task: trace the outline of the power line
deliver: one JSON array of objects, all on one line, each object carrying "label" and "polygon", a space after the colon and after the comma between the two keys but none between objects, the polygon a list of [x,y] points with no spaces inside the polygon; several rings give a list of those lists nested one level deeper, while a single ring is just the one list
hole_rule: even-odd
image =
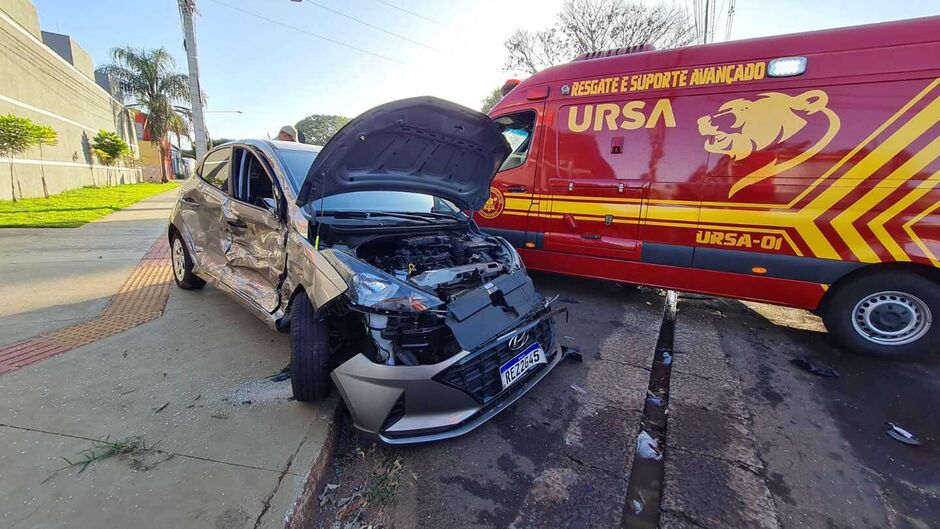
[{"label": "power line", "polygon": [[347,14],[339,11],[330,7],[311,0],[304,0],[304,3],[310,4],[366,26],[381,32],[436,52],[440,52],[440,50],[436,49],[421,42],[417,41],[405,36],[388,30]]},{"label": "power line", "polygon": [[292,25],[290,25],[254,12],[243,9],[239,7],[228,4],[219,0],[210,0],[210,1],[228,8],[288,29],[322,40],[375,57],[399,64],[406,65],[406,63],[390,57],[377,53],[352,45],[321,35],[306,30]]},{"label": "power line", "polygon": [[436,24],[440,24],[440,22],[423,15],[419,13],[406,9],[383,0],[374,0],[377,2],[397,10],[408,14]]}]

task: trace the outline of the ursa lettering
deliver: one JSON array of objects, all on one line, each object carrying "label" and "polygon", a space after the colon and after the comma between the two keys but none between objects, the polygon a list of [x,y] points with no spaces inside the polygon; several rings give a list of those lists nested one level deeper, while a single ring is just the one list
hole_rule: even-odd
[{"label": "ursa lettering", "polygon": [[728,232],[720,232],[704,230],[698,230],[696,233],[696,242],[701,244],[717,245],[740,248],[759,248],[767,250],[780,250],[782,246],[783,238],[775,235],[753,235],[748,233]]},{"label": "ursa lettering", "polygon": [[567,128],[573,132],[584,132],[590,129],[594,132],[624,130],[635,130],[641,128],[654,128],[661,122],[666,127],[672,128],[676,127],[676,121],[670,99],[659,99],[650,105],[645,101],[639,100],[626,102],[622,104],[610,103],[593,104],[572,106],[568,107]]}]

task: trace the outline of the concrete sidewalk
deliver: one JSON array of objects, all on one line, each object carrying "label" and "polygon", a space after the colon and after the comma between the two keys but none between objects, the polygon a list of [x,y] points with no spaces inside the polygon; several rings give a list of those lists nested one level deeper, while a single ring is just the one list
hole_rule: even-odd
[{"label": "concrete sidewalk", "polygon": [[[289,362],[287,335],[275,333],[213,288],[190,292],[173,288],[161,318],[0,376],[0,526],[12,528],[61,527],[282,527],[311,477],[310,470],[322,464],[323,446],[330,438],[335,401],[312,406],[291,401],[290,381],[275,377]],[[1,233],[0,295],[11,300],[0,318],[3,333],[34,317],[32,331],[53,329],[96,316],[166,226],[166,212],[174,197],[169,193],[75,230],[12,230]],[[113,442],[135,437],[156,449],[111,457],[86,467],[67,467],[63,458],[81,462],[83,452],[105,437]],[[40,320],[58,315],[56,322]],[[24,330],[16,338],[30,337]]]},{"label": "concrete sidewalk", "polygon": [[92,318],[100,312],[161,233],[165,232],[170,209],[177,198],[177,190],[172,190],[146,199],[96,221],[73,229],[52,228],[46,229],[18,228],[0,230],[0,322],[0,346]]}]

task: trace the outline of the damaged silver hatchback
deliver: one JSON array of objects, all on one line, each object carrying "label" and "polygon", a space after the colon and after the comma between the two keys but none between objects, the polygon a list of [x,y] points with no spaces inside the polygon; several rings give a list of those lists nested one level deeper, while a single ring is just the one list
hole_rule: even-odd
[{"label": "damaged silver hatchback", "polygon": [[314,401],[329,394],[331,376],[359,430],[392,444],[430,441],[460,435],[482,424],[531,389],[561,360],[550,303],[535,291],[515,249],[504,239],[482,233],[467,213],[480,209],[488,198],[490,182],[511,150],[498,128],[481,113],[435,98],[423,97],[384,104],[352,120],[322,148],[294,143],[254,140],[229,143],[211,150],[182,189],[170,218],[169,235],[175,280],[182,289],[200,288],[207,282],[228,293],[276,329],[290,333],[292,389],[297,400]]}]

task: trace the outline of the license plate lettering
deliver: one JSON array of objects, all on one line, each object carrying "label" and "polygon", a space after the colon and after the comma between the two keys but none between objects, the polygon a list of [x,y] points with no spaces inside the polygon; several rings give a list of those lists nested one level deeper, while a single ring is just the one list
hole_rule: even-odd
[{"label": "license plate lettering", "polygon": [[547,363],[547,359],[539,343],[534,343],[500,367],[500,375],[503,388],[507,387],[522,378],[522,376],[537,365]]}]

